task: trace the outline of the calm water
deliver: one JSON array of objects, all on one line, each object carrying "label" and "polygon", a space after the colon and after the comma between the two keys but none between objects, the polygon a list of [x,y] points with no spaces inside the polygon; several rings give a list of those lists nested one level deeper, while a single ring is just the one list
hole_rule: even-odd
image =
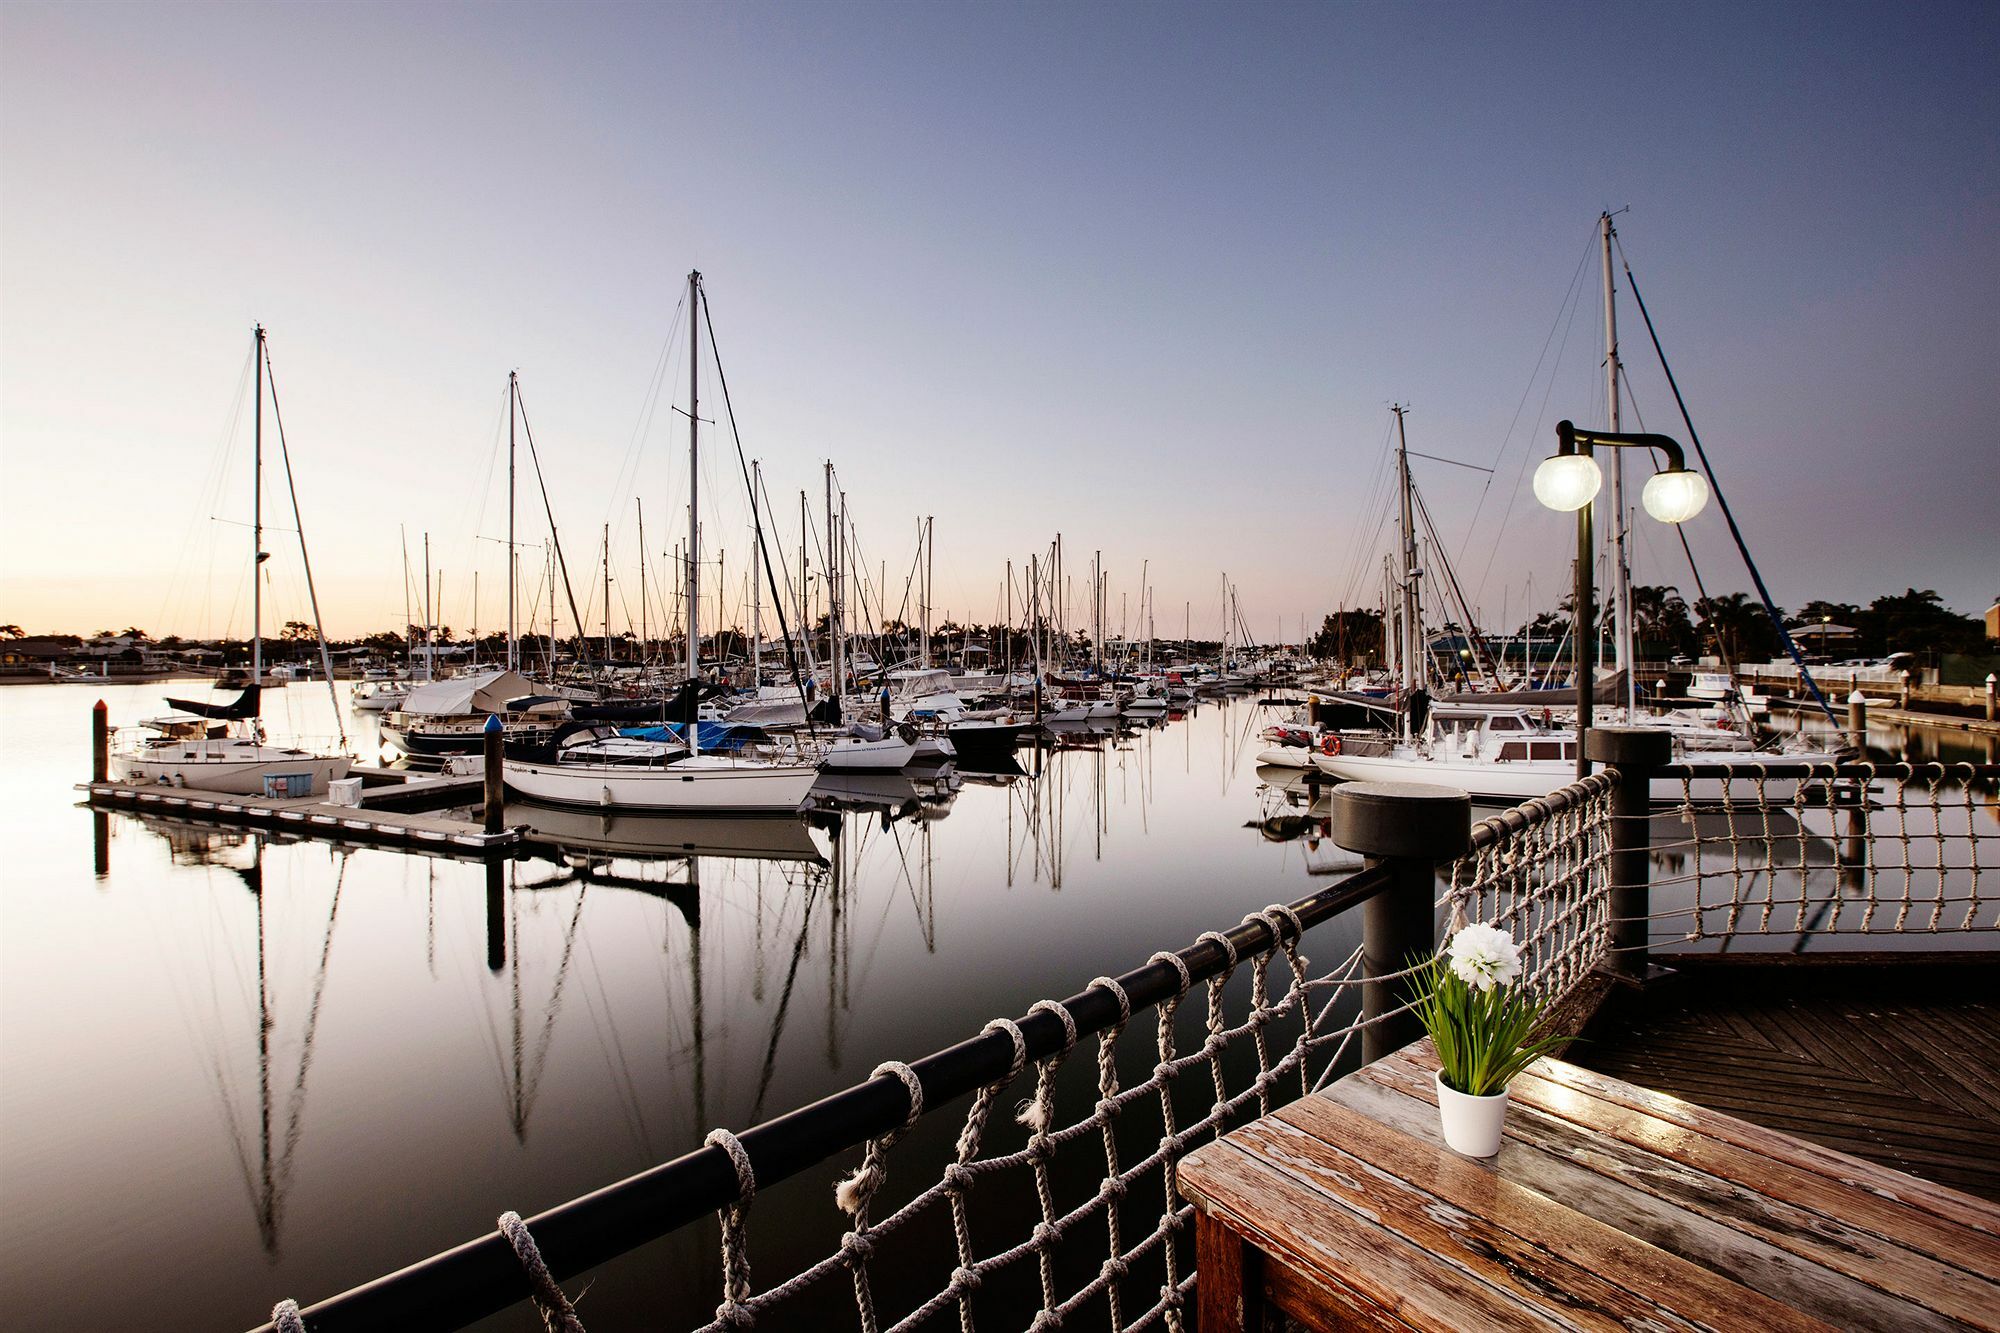
[{"label": "calm water", "polygon": [[[1251,700],[1206,704],[1182,721],[1046,753],[1038,775],[854,786],[843,813],[698,831],[706,855],[666,860],[630,855],[647,822],[571,818],[572,855],[510,864],[491,911],[486,870],[478,864],[262,838],[105,815],[107,870],[96,871],[92,820],[72,785],[88,774],[88,709],[101,692],[118,724],[158,712],[161,686],[0,688],[0,799],[7,851],[0,950],[0,1279],[10,1309],[37,1309],[62,1326],[229,1329],[260,1323],[279,1296],[316,1300],[490,1229],[502,1209],[532,1213],[691,1149],[713,1125],[742,1127],[860,1080],[882,1059],[918,1057],[1008,1015],[1326,882],[1343,859],[1324,841],[1270,841],[1254,758],[1264,711]],[[717,1300],[714,1234],[710,1226],[655,1244],[604,1270],[583,1308],[593,1329],[680,1322]],[[838,1234],[821,1178],[759,1196],[761,1277],[776,1280]],[[266,703],[274,732],[333,734],[325,686],[294,685]],[[520,1309],[492,1327],[540,1327]],[[1320,951],[1350,948],[1339,922]]]},{"label": "calm water", "polygon": [[[294,842],[81,810],[72,784],[87,775],[90,686],[0,688],[0,801],[7,854],[0,906],[0,1294],[50,1327],[249,1328],[285,1294],[309,1303],[491,1229],[503,1209],[533,1213],[696,1147],[710,1126],[744,1127],[862,1079],[879,1060],[925,1055],[1043,997],[1060,997],[1270,903],[1301,897],[1353,865],[1320,834],[1326,801],[1261,783],[1254,761],[1266,712],[1250,699],[1216,702],[1150,731],[1072,738],[1008,779],[946,772],[934,781],[848,780],[834,807],[806,819],[699,824],[513,812],[562,825],[567,855],[507,864],[494,888],[481,864]],[[599,1271],[581,1308],[593,1330],[683,1325],[705,1320],[720,1292],[715,1229],[710,1223],[647,1246]],[[837,1164],[761,1193],[751,1221],[759,1281],[777,1281],[838,1243],[828,1187]],[[332,735],[335,715],[323,685],[297,685],[268,697],[269,722],[281,734]],[[1993,745],[1958,734],[1875,732],[1879,758],[1991,760]],[[160,685],[103,689],[117,724],[159,711]],[[1329,963],[1354,946],[1359,921],[1344,918],[1316,931],[1308,953]],[[959,1116],[928,1119],[900,1160],[943,1150]],[[853,1322],[839,1282],[817,1310],[800,1313]],[[941,1281],[949,1233],[919,1238],[943,1264],[911,1282]],[[364,756],[376,747],[373,718],[348,718]],[[695,857],[642,854],[660,840],[697,843]],[[523,1306],[483,1327],[539,1329]],[[898,1274],[878,1274],[877,1295],[891,1300]]]}]

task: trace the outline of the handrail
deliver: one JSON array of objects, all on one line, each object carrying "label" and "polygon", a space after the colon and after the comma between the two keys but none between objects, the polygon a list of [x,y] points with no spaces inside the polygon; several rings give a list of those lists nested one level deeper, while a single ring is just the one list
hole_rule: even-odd
[{"label": "handrail", "polygon": [[1889,779],[1908,781],[1915,778],[1956,776],[1965,781],[2000,781],[2000,764],[1978,764],[1966,761],[1883,762],[1845,761],[1834,763],[1802,761],[1776,761],[1747,764],[1689,761],[1667,765],[1658,770],[1658,776],[1671,779],[1734,779],[1747,782],[1756,779],[1826,779],[1843,781]]},{"label": "handrail", "polygon": [[[707,1146],[526,1219],[549,1272],[561,1282],[737,1201],[740,1190],[736,1168],[722,1146]],[[531,1289],[520,1260],[508,1239],[497,1230],[314,1305],[301,1313],[309,1333],[344,1333],[352,1329],[449,1330],[464,1326],[531,1297]],[[910,1093],[897,1077],[883,1074],[738,1134],[759,1188],[767,1188],[905,1123]],[[1001,1079],[1014,1067],[1015,1051],[1007,1033],[990,1031],[912,1062],[927,1108],[936,1108]],[[1178,953],[1195,984],[1282,943],[1276,929],[1254,917],[1223,933],[1231,948],[1206,938]],[[1394,881],[1390,867],[1375,865],[1288,906],[1303,928],[1310,928],[1374,897]],[[1179,969],[1160,960],[1116,978],[1135,1011],[1161,1003],[1185,990]],[[1106,1030],[1123,1020],[1111,989],[1094,986],[1062,1002],[1081,1037]],[[1057,1053],[1067,1044],[1062,1021],[1044,1008],[1016,1019],[1030,1062]],[[277,1333],[275,1323],[265,1323],[253,1333]]]},{"label": "handrail", "polygon": [[1519,832],[1552,814],[1582,805],[1588,799],[1612,790],[1620,779],[1615,768],[1606,768],[1556,790],[1545,797],[1532,798],[1480,821],[1471,828],[1469,850],[1475,851],[1491,845],[1505,836]]}]

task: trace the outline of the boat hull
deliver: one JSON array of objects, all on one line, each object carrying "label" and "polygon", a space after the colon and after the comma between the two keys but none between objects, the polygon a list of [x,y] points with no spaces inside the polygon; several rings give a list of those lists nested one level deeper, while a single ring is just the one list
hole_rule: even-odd
[{"label": "boat hull", "polygon": [[266,777],[310,775],[309,789],[289,793],[298,796],[326,796],[328,782],[345,779],[353,762],[347,756],[330,757],[266,746],[202,748],[210,743],[196,742],[159,748],[153,753],[115,756],[112,775],[120,781],[141,785],[166,785],[234,795],[264,796]]},{"label": "boat hull", "polygon": [[538,801],[613,809],[747,813],[796,811],[805,801],[819,773],[817,766],[737,764],[704,756],[658,767],[509,761],[504,779],[509,790]]},{"label": "boat hull", "polygon": [[[1544,797],[1576,780],[1575,766],[1568,761],[1542,760],[1479,763],[1440,759],[1422,760],[1391,756],[1331,755],[1315,752],[1311,761],[1321,771],[1344,781],[1417,783],[1461,790],[1481,799],[1517,801]],[[1677,804],[1688,798],[1704,804],[1757,799],[1756,772],[1766,764],[1795,764],[1801,761],[1792,756],[1701,756],[1700,764],[1727,762],[1743,770],[1741,778],[1698,778],[1687,784],[1676,778],[1658,778],[1651,783],[1650,798],[1655,804]],[[1798,792],[1797,778],[1772,778],[1763,783],[1765,801],[1790,802]]]}]

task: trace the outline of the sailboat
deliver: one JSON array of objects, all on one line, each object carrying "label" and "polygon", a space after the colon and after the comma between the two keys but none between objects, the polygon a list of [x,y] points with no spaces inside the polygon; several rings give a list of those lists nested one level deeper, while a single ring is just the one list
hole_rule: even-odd
[{"label": "sailboat", "polygon": [[[631,809],[760,813],[796,811],[804,802],[818,774],[818,764],[746,753],[702,754],[699,726],[687,726],[683,733],[684,743],[664,740],[649,762],[607,762],[590,752],[559,754],[553,762],[511,762],[506,771],[506,785],[520,795],[552,803]],[[690,504],[686,569],[687,659],[690,683],[699,677],[699,475],[699,331],[706,306],[699,271],[688,275]]]},{"label": "sailboat", "polygon": [[[222,704],[168,698],[171,714],[144,722],[151,735],[129,732],[112,758],[114,777],[123,782],[176,786],[239,795],[301,797],[325,795],[328,783],[347,777],[352,761],[345,753],[325,754],[301,747],[272,744],[267,740],[260,715],[263,650],[261,635],[262,566],[269,554],[263,550],[262,498],[263,390],[269,371],[263,326],[254,328],[253,357],[255,392],[253,467],[252,661],[249,682],[235,700]],[[333,671],[324,636],[318,629],[317,601],[308,559],[304,564],[325,677],[332,692]],[[303,523],[298,518],[294,488],[294,519],[304,553]]]},{"label": "sailboat", "polygon": [[[1561,696],[1545,691],[1455,695],[1431,708],[1426,690],[1432,649],[1423,630],[1418,591],[1418,550],[1412,515],[1412,493],[1402,407],[1396,414],[1397,472],[1401,495],[1398,554],[1385,587],[1385,630],[1400,667],[1400,736],[1379,732],[1327,732],[1310,756],[1317,769],[1342,780],[1415,782],[1458,788],[1487,799],[1518,800],[1544,796],[1570,782],[1577,774],[1578,732],[1568,725],[1557,727],[1549,705],[1577,703],[1583,682]],[[1695,780],[1691,795],[1700,800],[1732,800],[1732,784],[1760,778],[1770,765],[1831,764],[1839,757],[1828,751],[1755,752],[1745,748],[1748,718],[1740,732],[1642,713],[1638,706],[1621,455],[1613,450],[1611,462],[1614,633],[1620,670],[1612,674],[1625,724],[1668,732],[1678,756],[1692,754],[1703,764],[1726,766],[1739,776]],[[1620,371],[1615,318],[1611,214],[1600,217],[1606,320],[1607,397],[1611,431],[1619,429]],[[1758,789],[1765,799],[1790,800],[1798,784],[1768,780]],[[1654,781],[1653,799],[1672,800],[1684,795],[1678,779]],[[1607,681],[1590,684],[1594,699]]]}]

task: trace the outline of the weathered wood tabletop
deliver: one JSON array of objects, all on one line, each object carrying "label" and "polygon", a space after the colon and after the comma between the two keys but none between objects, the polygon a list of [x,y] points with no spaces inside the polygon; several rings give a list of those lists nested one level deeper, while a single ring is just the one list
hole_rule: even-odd
[{"label": "weathered wood tabletop", "polygon": [[1504,1146],[1494,1159],[1468,1159],[1445,1149],[1439,1129],[1429,1043],[1418,1043],[1199,1150],[1180,1164],[1180,1187],[1196,1206],[1200,1333],[1261,1329],[1268,1305],[1313,1328],[1754,1329],[2000,1329],[2000,1209],[1986,1201],[1559,1061],[1544,1060],[1513,1083]]}]

